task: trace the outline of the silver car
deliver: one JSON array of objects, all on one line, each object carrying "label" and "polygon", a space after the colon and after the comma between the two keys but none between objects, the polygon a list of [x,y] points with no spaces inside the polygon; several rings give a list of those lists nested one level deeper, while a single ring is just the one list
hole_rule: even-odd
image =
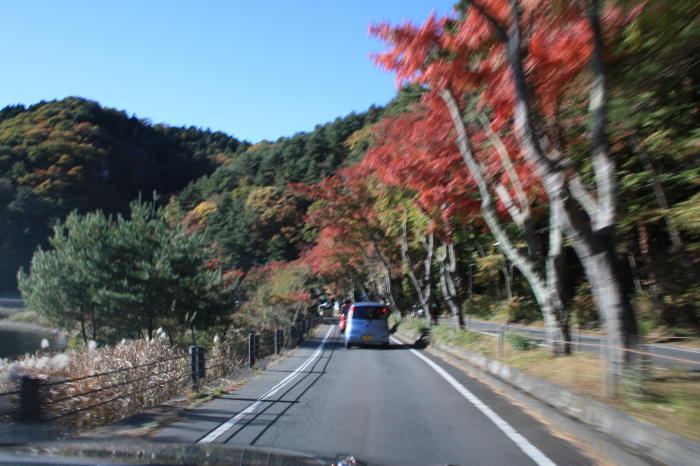
[{"label": "silver car", "polygon": [[349,348],[353,345],[388,345],[389,341],[389,330],[387,320],[389,313],[388,309],[384,304],[373,302],[360,302],[352,305],[348,311],[347,318],[345,336],[345,347]]}]

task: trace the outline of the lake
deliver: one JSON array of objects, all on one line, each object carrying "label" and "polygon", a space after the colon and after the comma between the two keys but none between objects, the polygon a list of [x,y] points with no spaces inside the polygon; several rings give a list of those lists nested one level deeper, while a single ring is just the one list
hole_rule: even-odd
[{"label": "lake", "polygon": [[0,358],[13,358],[28,353],[33,353],[40,349],[40,343],[43,338],[47,338],[54,348],[56,334],[50,330],[41,330],[38,328],[24,327],[14,323],[8,323],[0,322]]}]

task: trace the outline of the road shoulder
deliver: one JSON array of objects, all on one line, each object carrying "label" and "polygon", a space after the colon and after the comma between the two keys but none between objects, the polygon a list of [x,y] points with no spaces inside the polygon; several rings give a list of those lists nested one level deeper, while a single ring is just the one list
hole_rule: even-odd
[{"label": "road shoulder", "polygon": [[[607,434],[597,431],[590,426],[576,420],[554,408],[545,404],[497,377],[484,371],[462,359],[437,347],[442,345],[429,345],[425,350],[431,355],[452,367],[480,381],[525,410],[528,414],[550,427],[552,434],[578,445],[581,450],[586,452],[597,464],[608,464],[612,461],[617,464],[634,465],[655,464],[654,460],[630,449],[613,439]],[[396,333],[396,337],[406,344],[411,345],[419,336],[404,332]]]}]

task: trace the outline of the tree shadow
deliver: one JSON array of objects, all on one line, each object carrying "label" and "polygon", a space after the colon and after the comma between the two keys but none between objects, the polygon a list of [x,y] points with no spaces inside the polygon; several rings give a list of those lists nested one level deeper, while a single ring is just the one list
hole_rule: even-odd
[{"label": "tree shadow", "polygon": [[421,330],[419,338],[413,343],[412,347],[415,349],[425,349],[429,345],[431,340],[430,337],[430,330],[425,328]]}]

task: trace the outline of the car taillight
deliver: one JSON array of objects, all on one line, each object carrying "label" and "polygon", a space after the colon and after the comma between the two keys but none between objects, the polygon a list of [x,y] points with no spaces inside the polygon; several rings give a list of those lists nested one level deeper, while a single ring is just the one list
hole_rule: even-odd
[{"label": "car taillight", "polygon": [[382,308],[382,311],[380,311],[384,314],[388,312],[387,308]]}]

